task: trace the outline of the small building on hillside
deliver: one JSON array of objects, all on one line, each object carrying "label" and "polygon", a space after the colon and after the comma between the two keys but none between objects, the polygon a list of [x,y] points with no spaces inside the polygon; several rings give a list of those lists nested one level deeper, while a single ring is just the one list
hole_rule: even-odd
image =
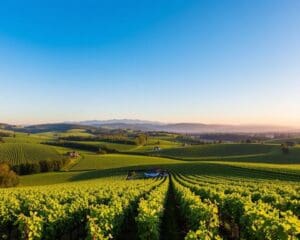
[{"label": "small building on hillside", "polygon": [[159,177],[160,173],[154,172],[145,172],[144,175],[146,178],[152,178]]},{"label": "small building on hillside", "polygon": [[133,179],[148,178],[165,177],[169,176],[168,172],[165,170],[159,168],[155,168],[153,169],[137,169],[128,171],[127,178],[125,179],[129,180]]},{"label": "small building on hillside", "polygon": [[75,158],[79,157],[79,153],[75,151],[70,151],[72,152],[67,152],[67,155],[71,158]]},{"label": "small building on hillside", "polygon": [[158,146],[155,146],[153,149],[153,151],[160,151],[162,149]]},{"label": "small building on hillside", "polygon": [[154,168],[156,169],[151,169],[146,171],[145,173],[144,171],[144,176],[147,178],[164,177],[167,177],[168,176],[168,172],[167,171],[160,168]]}]

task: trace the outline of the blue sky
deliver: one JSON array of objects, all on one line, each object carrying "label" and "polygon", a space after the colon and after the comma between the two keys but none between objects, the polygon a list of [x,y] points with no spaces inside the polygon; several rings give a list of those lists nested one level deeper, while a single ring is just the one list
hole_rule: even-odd
[{"label": "blue sky", "polygon": [[119,0],[103,1],[1,1],[0,13],[0,122],[21,123],[33,123],[75,120],[122,118],[133,118],[173,122],[193,122],[247,124],[268,124],[300,126],[300,1],[252,0],[154,1],[123,1]]}]

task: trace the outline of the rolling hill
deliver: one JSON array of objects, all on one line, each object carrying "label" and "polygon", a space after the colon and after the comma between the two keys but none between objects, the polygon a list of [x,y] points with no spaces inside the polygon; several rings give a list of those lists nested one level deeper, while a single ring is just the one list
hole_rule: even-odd
[{"label": "rolling hill", "polygon": [[265,132],[281,132],[300,131],[300,129],[296,129],[291,127],[282,126],[262,125],[237,125],[215,124],[191,123],[176,123],[172,124],[157,122],[137,120],[122,119],[120,120],[108,120],[104,121],[98,120],[76,122],[76,124],[92,126],[114,129],[128,129],[144,131],[161,131],[179,133],[242,133]]},{"label": "rolling hill", "polygon": [[4,161],[8,162],[13,165],[17,165],[26,162],[31,162],[43,160],[56,160],[61,159],[61,156],[53,147],[45,145],[40,144],[28,143],[3,143],[5,144],[0,144],[0,161]]},{"label": "rolling hill", "polygon": [[0,128],[19,132],[33,133],[37,133],[55,131],[60,131],[58,132],[67,131],[73,129],[86,129],[93,130],[101,128],[104,129],[126,129],[144,131],[162,131],[166,132],[195,134],[204,133],[267,133],[290,132],[300,132],[300,130],[292,127],[281,126],[263,125],[236,125],[214,124],[192,123],[176,123],[172,124],[157,122],[137,120],[123,119],[125,120],[107,120],[103,121],[99,120],[84,121],[78,122],[53,123],[49,124],[42,124],[26,126],[19,126],[4,124],[0,124]]}]

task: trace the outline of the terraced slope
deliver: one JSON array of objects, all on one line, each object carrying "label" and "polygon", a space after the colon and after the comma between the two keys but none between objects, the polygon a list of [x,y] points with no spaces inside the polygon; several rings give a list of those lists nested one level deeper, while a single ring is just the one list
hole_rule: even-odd
[{"label": "terraced slope", "polygon": [[30,143],[3,143],[5,144],[0,144],[0,161],[6,161],[14,165],[19,164],[26,162],[31,162],[43,160],[57,160],[61,158],[61,156],[53,147],[45,145]]},{"label": "terraced slope", "polygon": [[210,145],[200,145],[187,147],[183,147],[167,149],[161,151],[158,153],[165,156],[176,157],[190,158],[203,157],[216,157],[235,156],[246,155],[259,154],[263,154],[268,153],[277,149],[278,147],[273,145],[253,144],[212,144]]}]

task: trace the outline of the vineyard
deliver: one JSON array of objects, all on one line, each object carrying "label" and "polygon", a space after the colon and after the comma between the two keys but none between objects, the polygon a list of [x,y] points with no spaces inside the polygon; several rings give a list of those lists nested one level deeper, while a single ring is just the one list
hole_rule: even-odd
[{"label": "vineyard", "polygon": [[[100,154],[92,151],[75,148],[40,144],[46,141],[56,141],[57,134],[67,135],[90,136],[86,132],[71,130],[62,133],[54,132],[31,134],[17,133],[15,137],[6,137],[0,145],[0,160],[14,164],[61,159],[70,151],[76,151],[81,155],[66,168],[56,172],[47,172],[20,176],[20,185],[15,188],[0,189],[0,239],[24,239],[29,240],[48,239],[71,240],[83,239],[98,240],[110,239],[131,240],[194,240],[239,240],[300,240],[300,149],[298,145],[290,149],[290,153],[284,156],[280,150],[280,145],[272,144],[250,144],[232,143],[182,146],[172,134],[161,138],[156,136],[149,138],[148,144],[139,146],[129,144],[79,141],[74,143],[90,145],[96,147],[104,145],[118,149],[118,153]],[[162,169],[168,172],[168,176],[142,179],[144,169]],[[129,172],[141,170],[134,179],[126,180]],[[154,151],[159,140],[161,150]]]},{"label": "vineyard", "polygon": [[300,0],[288,1],[281,0],[185,1],[121,1],[85,0],[48,1],[0,0],[0,120],[0,240],[300,240],[300,65]]},{"label": "vineyard", "polygon": [[39,161],[42,160],[57,160],[62,158],[54,148],[40,144],[30,143],[6,143],[0,145],[0,157],[1,161],[5,161],[13,165],[17,165],[22,163]]},{"label": "vineyard", "polygon": [[173,219],[165,219],[164,215],[169,211],[166,205],[168,194],[174,194],[177,216],[183,224],[180,225],[178,230],[184,239],[262,239],[266,240],[283,239],[299,239],[300,235],[300,182],[284,181],[273,181],[247,180],[236,177],[215,177],[211,175],[187,174],[172,171],[169,177],[126,181],[123,176],[108,177],[74,184],[70,183],[45,186],[10,189],[0,189],[0,230],[2,239],[142,239],[146,240],[155,239],[161,239],[164,226]]},{"label": "vineyard", "polygon": [[219,239],[223,238],[230,239],[297,239],[300,237],[300,222],[299,218],[300,214],[300,185],[292,183],[266,183],[257,181],[245,181],[241,179],[225,179],[208,176],[196,175],[191,175],[187,176],[175,174],[173,178],[174,187],[179,200],[183,217],[185,217],[191,230],[187,235],[187,239]]}]

